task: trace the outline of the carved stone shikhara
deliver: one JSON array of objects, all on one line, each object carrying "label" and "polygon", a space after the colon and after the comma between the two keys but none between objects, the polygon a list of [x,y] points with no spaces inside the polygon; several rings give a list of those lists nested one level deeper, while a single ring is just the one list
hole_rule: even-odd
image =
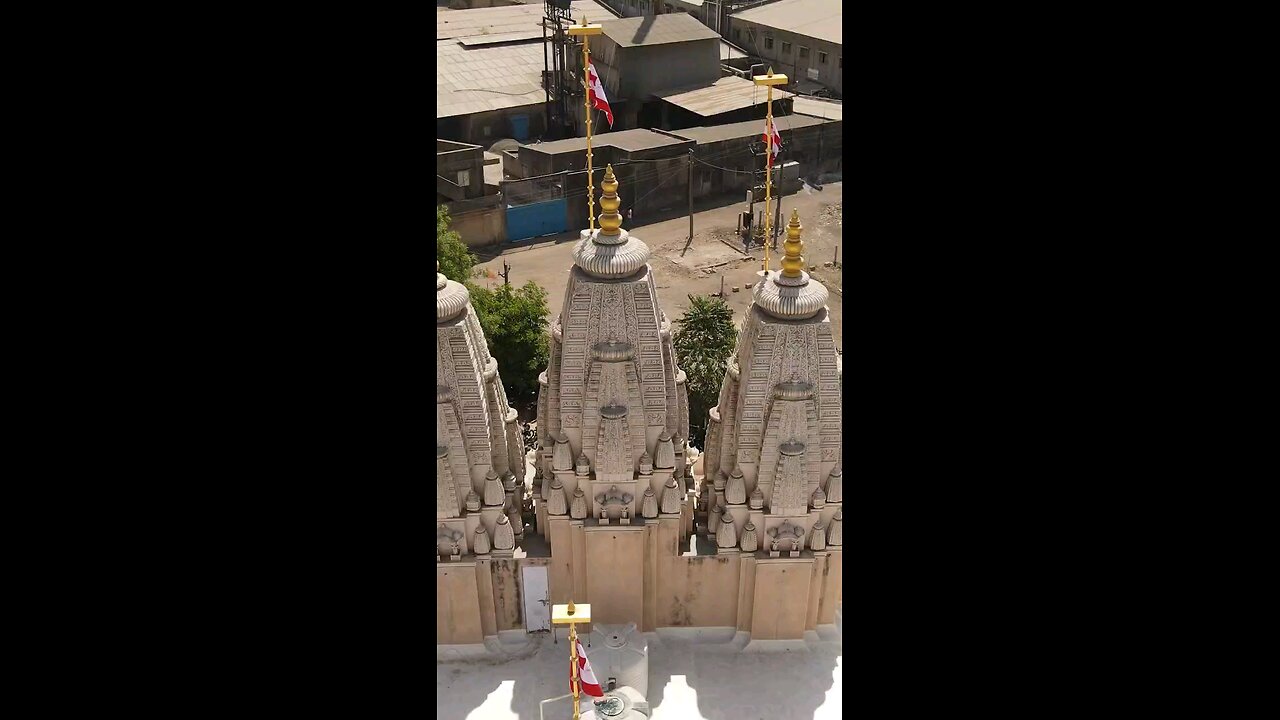
[{"label": "carved stone shikhara", "polygon": [[[487,343],[465,286],[444,277],[437,266],[436,283],[437,327],[436,381],[437,481],[437,519],[459,520],[454,528],[472,527],[460,521],[465,517],[488,512],[486,523],[492,523],[494,510],[501,511],[509,494],[524,476],[524,448],[517,429],[517,413],[509,404],[502,385],[497,362],[489,353]],[[459,538],[459,555],[465,554],[468,538]],[[451,548],[445,548],[446,554],[453,556]]]}]

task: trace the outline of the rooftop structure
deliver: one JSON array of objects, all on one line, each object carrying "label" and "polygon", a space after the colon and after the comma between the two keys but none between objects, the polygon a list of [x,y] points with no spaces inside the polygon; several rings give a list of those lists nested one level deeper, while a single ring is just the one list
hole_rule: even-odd
[{"label": "rooftop structure", "polygon": [[795,96],[792,101],[792,109],[793,113],[828,119],[842,120],[842,104],[809,98],[802,96]]},{"label": "rooftop structure", "polygon": [[838,0],[779,0],[732,14],[733,22],[742,21],[827,41],[838,45],[842,44],[842,2]]},{"label": "rooftop structure", "polygon": [[720,36],[693,18],[683,13],[666,15],[645,16],[606,20],[602,23],[604,34],[621,47],[633,47],[645,45],[656,45],[701,40],[720,40]]},{"label": "rooftop structure", "polygon": [[[708,117],[765,104],[767,100],[762,93],[755,92],[756,88],[752,81],[731,75],[722,77],[710,85],[693,88],[679,88],[656,93],[656,95],[667,102],[704,117]],[[775,100],[793,97],[791,93],[775,89]]]},{"label": "rooftop structure", "polygon": [[[725,125],[689,128],[673,131],[678,135],[695,141],[701,144],[736,138],[757,137],[762,134],[763,121],[753,120]],[[804,115],[775,116],[774,121],[784,141],[784,152],[786,145],[786,135],[788,131],[825,124],[823,119]]]}]

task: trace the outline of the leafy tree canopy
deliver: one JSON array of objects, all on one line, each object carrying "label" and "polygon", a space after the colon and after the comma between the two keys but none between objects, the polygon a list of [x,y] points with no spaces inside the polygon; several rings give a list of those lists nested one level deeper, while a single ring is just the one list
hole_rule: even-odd
[{"label": "leafy tree canopy", "polygon": [[685,371],[689,405],[690,441],[694,446],[704,449],[709,410],[717,404],[728,358],[732,355],[736,342],[736,331],[732,319],[732,310],[723,299],[689,295],[690,307],[678,321],[680,326],[672,339],[679,367]]},{"label": "leafy tree canopy", "polygon": [[499,371],[507,391],[509,403],[517,407],[525,407],[536,402],[538,389],[538,376],[547,366],[549,358],[547,292],[533,280],[518,288],[505,283],[492,290],[480,287],[471,287],[472,301],[484,332],[491,355],[497,360]]},{"label": "leafy tree canopy", "polygon": [[447,209],[440,204],[437,208],[437,259],[439,263],[439,272],[449,279],[465,284],[470,278],[477,260],[456,232],[450,229],[450,219]]}]

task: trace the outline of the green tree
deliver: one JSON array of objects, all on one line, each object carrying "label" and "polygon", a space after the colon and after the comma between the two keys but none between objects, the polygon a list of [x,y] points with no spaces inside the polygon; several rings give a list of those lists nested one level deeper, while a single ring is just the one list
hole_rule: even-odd
[{"label": "green tree", "polygon": [[549,357],[547,292],[533,280],[520,287],[504,284],[492,290],[471,285],[471,298],[485,335],[490,353],[496,360],[510,402],[514,407],[523,408],[537,403],[538,375],[547,368]]},{"label": "green tree", "polygon": [[464,284],[470,279],[477,259],[469,250],[457,232],[450,229],[451,220],[447,210],[443,205],[437,205],[437,259],[439,263],[439,272],[447,278]]},{"label": "green tree", "polygon": [[673,339],[678,365],[686,373],[690,426],[690,443],[704,451],[709,409],[717,405],[721,387],[726,370],[726,362],[733,352],[736,342],[736,331],[732,321],[732,310],[723,299],[689,295],[690,307],[677,322],[680,326]]}]

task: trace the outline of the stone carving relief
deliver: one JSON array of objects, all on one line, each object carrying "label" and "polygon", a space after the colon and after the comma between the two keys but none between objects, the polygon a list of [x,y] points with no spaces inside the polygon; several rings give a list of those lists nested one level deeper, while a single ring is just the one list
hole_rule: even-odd
[{"label": "stone carving relief", "polygon": [[627,493],[620,490],[616,484],[607,491],[598,494],[594,497],[602,517],[613,519],[629,516],[629,510],[634,497],[631,493]]},{"label": "stone carving relief", "polygon": [[780,549],[786,551],[797,552],[804,549],[804,542],[805,532],[803,527],[785,521],[782,525],[768,530],[767,534],[771,539],[771,549],[776,551]]},{"label": "stone carving relief", "polygon": [[804,443],[792,442],[784,442],[779,447],[778,469],[774,481],[770,510],[774,513],[783,513],[806,514],[809,500],[803,469],[803,455],[805,448]]}]

